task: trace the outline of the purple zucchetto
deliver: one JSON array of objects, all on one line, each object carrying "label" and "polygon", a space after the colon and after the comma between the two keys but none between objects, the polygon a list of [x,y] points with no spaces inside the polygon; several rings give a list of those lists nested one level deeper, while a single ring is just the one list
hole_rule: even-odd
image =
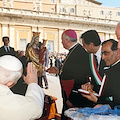
[{"label": "purple zucchetto", "polygon": [[67,29],[69,30],[66,30],[62,33],[64,33],[68,36],[72,38],[77,39],[77,35],[75,31],[71,29]]}]

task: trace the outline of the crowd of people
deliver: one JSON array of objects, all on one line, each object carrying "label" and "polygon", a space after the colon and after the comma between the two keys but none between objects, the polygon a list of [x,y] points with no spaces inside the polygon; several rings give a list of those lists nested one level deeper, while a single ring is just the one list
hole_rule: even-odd
[{"label": "crowd of people", "polygon": [[[62,91],[63,103],[63,108],[61,116],[61,120],[65,120],[69,119],[64,115],[64,111],[72,107],[98,107],[104,104],[108,104],[112,110],[115,106],[120,104],[120,98],[119,93],[120,89],[119,84],[120,70],[120,42],[113,39],[109,39],[102,42],[101,41],[97,31],[95,30],[90,30],[86,31],[82,34],[80,38],[82,41],[82,46],[77,39],[77,35],[75,31],[71,29],[68,29],[63,32],[61,36],[63,47],[70,52],[66,53],[49,53],[45,45],[47,40],[43,40],[43,43],[39,42],[39,32],[34,32],[30,43],[27,44],[25,53],[25,55],[23,51],[16,51],[11,47],[9,45],[9,41],[10,43],[9,37],[3,37],[2,40],[4,44],[0,49],[0,87],[1,91],[0,98],[1,99],[0,106],[2,108],[0,118],[2,120],[7,120],[8,116],[5,114],[9,114],[9,119],[14,120],[23,120],[37,119],[41,117],[43,111],[44,103],[44,91],[40,88],[43,88],[42,79],[44,80],[45,84],[45,89],[48,89],[48,84],[46,75],[46,71],[50,73],[55,73],[57,77],[59,75],[60,82]],[[115,31],[118,41],[120,40],[120,22],[118,24]],[[84,90],[89,91],[89,94],[75,92],[80,88]],[[100,89],[104,81],[104,85],[102,88],[102,92],[99,97],[94,94],[94,92],[99,93]],[[18,81],[22,81],[21,83]]]}]

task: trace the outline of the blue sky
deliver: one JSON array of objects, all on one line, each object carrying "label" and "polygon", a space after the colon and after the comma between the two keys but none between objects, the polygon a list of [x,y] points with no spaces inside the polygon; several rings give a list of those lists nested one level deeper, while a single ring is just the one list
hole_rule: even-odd
[{"label": "blue sky", "polygon": [[120,0],[95,0],[102,3],[103,3],[102,6],[113,7],[120,7]]}]

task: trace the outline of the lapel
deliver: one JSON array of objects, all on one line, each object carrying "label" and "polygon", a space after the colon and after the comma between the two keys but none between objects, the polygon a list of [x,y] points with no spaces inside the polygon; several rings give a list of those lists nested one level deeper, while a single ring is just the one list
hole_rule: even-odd
[{"label": "lapel", "polygon": [[104,74],[104,70],[105,64],[104,59],[103,61],[101,57],[101,59],[99,69],[99,73],[101,76],[102,78]]},{"label": "lapel", "polygon": [[98,69],[98,62],[97,57],[98,56],[94,55],[95,62]]},{"label": "lapel", "polygon": [[9,45],[9,53],[11,51],[11,47]]},{"label": "lapel", "polygon": [[5,46],[3,46],[3,51],[6,52]]},{"label": "lapel", "polygon": [[[6,52],[6,50],[4,46],[3,47],[3,51]],[[9,53],[11,51],[11,47],[9,45]]]}]

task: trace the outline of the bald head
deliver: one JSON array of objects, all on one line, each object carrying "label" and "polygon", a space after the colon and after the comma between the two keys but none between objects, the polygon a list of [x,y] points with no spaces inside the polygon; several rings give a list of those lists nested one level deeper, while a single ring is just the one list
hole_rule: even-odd
[{"label": "bald head", "polygon": [[120,40],[120,21],[117,25],[115,33],[118,40]]},{"label": "bald head", "polygon": [[[8,86],[9,87],[10,87],[17,82],[17,81],[22,75],[22,63],[19,61],[20,60],[15,57],[10,55],[5,55],[1,57],[0,58],[0,84],[3,84]],[[8,85],[7,83],[12,83]]]}]

